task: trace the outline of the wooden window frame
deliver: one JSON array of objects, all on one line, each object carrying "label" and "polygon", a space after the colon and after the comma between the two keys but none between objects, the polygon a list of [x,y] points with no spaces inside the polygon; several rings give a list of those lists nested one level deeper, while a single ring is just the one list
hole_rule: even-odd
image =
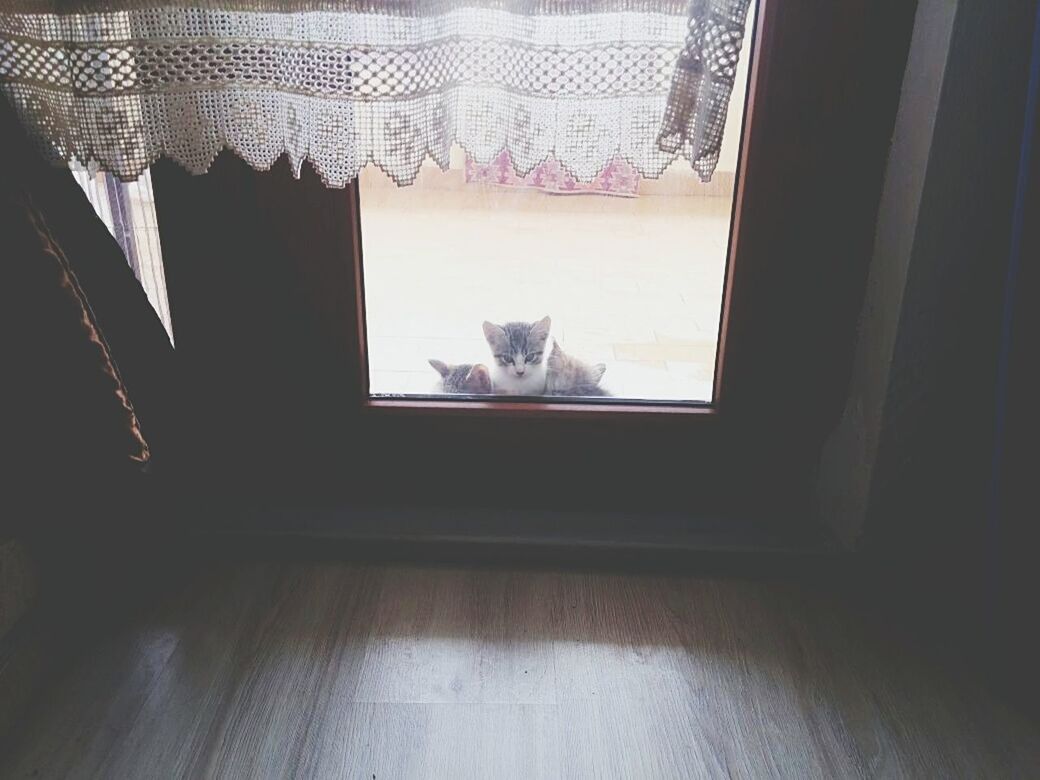
[{"label": "wooden window frame", "polygon": [[842,410],[885,162],[914,15],[913,4],[880,4],[866,0],[821,5],[813,0],[759,0],[726,274],[712,406],[373,399],[368,397],[357,186],[330,191],[306,164],[298,181],[281,159],[270,172],[257,173],[229,153],[219,156],[207,176],[191,177],[166,161],[152,170],[178,353],[192,374],[206,377],[193,396],[199,437],[237,443],[233,464],[219,446],[205,452],[199,471],[221,473],[221,481],[273,482],[336,502],[493,505],[509,492],[505,474],[535,463],[548,475],[544,496],[531,496],[531,506],[645,508],[653,503],[670,510],[790,517],[808,512],[806,487],[827,431]]}]

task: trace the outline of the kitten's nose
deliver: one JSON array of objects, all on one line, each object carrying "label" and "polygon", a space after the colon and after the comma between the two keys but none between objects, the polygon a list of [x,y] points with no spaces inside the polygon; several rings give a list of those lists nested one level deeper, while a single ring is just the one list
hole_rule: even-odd
[{"label": "kitten's nose", "polygon": [[515,373],[519,376],[524,375],[526,369],[525,365],[520,364],[514,366]]}]

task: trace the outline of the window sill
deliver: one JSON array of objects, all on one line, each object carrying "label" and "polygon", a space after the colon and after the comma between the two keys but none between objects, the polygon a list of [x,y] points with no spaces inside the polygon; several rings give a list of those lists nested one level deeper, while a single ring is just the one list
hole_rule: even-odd
[{"label": "window sill", "polygon": [[671,416],[713,418],[719,413],[716,407],[702,402],[679,403],[675,402],[635,402],[622,399],[564,400],[549,402],[527,399],[508,400],[500,397],[493,401],[440,399],[432,397],[370,397],[362,405],[367,413],[385,415],[436,416],[472,415],[493,417],[606,418],[657,419]]}]

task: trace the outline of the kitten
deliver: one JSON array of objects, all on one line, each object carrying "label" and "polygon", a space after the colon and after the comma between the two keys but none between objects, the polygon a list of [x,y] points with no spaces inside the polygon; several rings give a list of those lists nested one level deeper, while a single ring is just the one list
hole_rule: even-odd
[{"label": "kitten", "polygon": [[467,364],[449,365],[439,360],[430,359],[429,364],[441,375],[441,380],[438,386],[438,392],[453,394],[464,394],[475,395],[490,394],[492,390],[491,378],[487,366],[480,364]]},{"label": "kitten", "polygon": [[598,385],[606,369],[605,363],[598,363],[590,365],[564,352],[555,341],[547,362],[547,378],[546,391],[547,395],[568,396],[610,396],[609,392]]},{"label": "kitten", "polygon": [[494,393],[510,395],[543,395],[546,388],[546,367],[545,352],[551,325],[551,318],[547,316],[533,323],[509,322],[500,326],[487,321],[483,322],[483,330],[494,358],[491,375]]}]

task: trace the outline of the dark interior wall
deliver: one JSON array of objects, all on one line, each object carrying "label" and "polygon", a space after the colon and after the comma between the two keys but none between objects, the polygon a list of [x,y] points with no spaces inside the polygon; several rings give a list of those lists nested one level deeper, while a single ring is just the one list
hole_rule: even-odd
[{"label": "dark interior wall", "polygon": [[[1040,354],[1040,252],[1040,45],[1035,45],[1031,77],[1031,143],[1025,151],[1019,189],[1021,201],[1012,233],[1011,267],[1008,271],[1002,336],[1004,340],[1003,365],[998,366],[998,385],[996,397],[996,438],[993,491],[990,496],[991,558],[997,563],[988,586],[996,602],[993,618],[996,643],[1001,650],[995,666],[1012,670],[1033,668],[1040,653],[1040,626],[1035,618],[1035,599],[1040,590],[1040,566],[1036,565],[1040,547],[1040,513],[1036,496],[1036,479],[1039,467],[1040,417],[1036,404],[1040,394],[1040,374],[1035,365]],[[1013,676],[1008,683],[1034,702],[1040,697],[1040,686],[1034,673],[1031,685],[1021,686]],[[1035,44],[1040,43],[1040,20],[1037,21]]]},{"label": "dark interior wall", "polygon": [[[184,375],[185,437],[194,442],[192,456],[185,466],[185,485],[212,488],[211,492],[228,496],[279,495],[282,481],[343,482],[348,473],[327,474],[326,469],[350,444],[344,438],[348,414],[356,405],[357,367],[351,364],[350,327],[355,318],[346,191],[324,188],[308,165],[296,181],[283,157],[270,172],[257,172],[229,152],[221,154],[205,176],[191,176],[169,160],[161,160],[152,167],[171,310],[177,336],[177,351]],[[336,255],[331,262],[313,262],[321,253]]]},{"label": "dark interior wall", "polygon": [[907,64],[903,76],[900,101],[888,155],[884,186],[878,211],[871,258],[845,406],[839,422],[824,443],[819,471],[817,496],[819,512],[836,539],[846,548],[855,547],[862,532],[883,418],[901,308],[920,209],[957,4],[946,0],[919,0]]},{"label": "dark interior wall", "polygon": [[1025,111],[1025,101],[1035,4],[1028,2],[994,4],[983,0],[963,0],[958,7],[898,323],[877,458],[870,490],[864,546],[914,572],[918,567],[926,575],[922,587],[932,583],[948,594],[959,585],[965,592],[953,600],[959,613],[978,598],[982,561],[978,553],[985,546],[985,517],[993,451],[994,400],[1000,330]]},{"label": "dark interior wall", "polygon": [[[860,372],[854,380],[843,425],[832,438],[822,463],[820,495],[827,517],[851,544],[864,552],[871,564],[873,589],[914,621],[974,642],[979,652],[993,652],[994,614],[1009,596],[997,583],[1015,564],[1010,546],[998,542],[992,505],[998,401],[998,371],[1007,301],[1005,293],[1016,209],[1021,206],[1019,182],[1029,69],[1037,4],[1030,1],[961,0],[957,6],[917,205],[915,215],[882,212],[889,220],[911,219],[912,237],[906,259],[875,255],[873,294],[861,317]],[[1026,514],[1006,518],[1005,538],[1023,533]],[[1035,305],[1036,287],[1016,291],[1019,299]],[[864,413],[865,399],[880,404],[877,418]],[[883,246],[887,225],[879,224],[878,243]],[[907,165],[921,165],[920,158],[910,157]],[[1016,501],[1029,499],[1019,491]]]}]

